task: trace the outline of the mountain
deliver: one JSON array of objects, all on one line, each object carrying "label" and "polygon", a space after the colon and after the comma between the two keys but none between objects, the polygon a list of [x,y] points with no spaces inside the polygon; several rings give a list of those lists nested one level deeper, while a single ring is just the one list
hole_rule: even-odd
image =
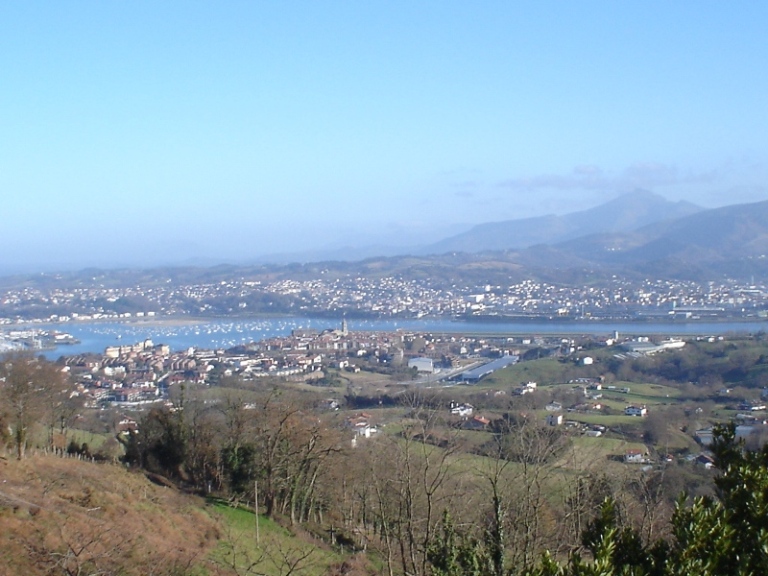
[{"label": "mountain", "polygon": [[625,233],[593,234],[552,245],[537,246],[520,252],[518,261],[524,266],[542,266],[557,267],[592,266],[630,271],[662,277],[695,278],[712,277],[725,274],[743,277],[750,274],[764,274],[768,269],[768,201],[735,205],[701,211],[681,218],[654,223]]},{"label": "mountain", "polygon": [[437,254],[449,252],[478,252],[527,248],[539,244],[555,244],[591,234],[622,232],[630,231],[660,221],[679,218],[700,212],[702,208],[685,201],[671,202],[656,194],[643,190],[636,190],[596,207],[560,216],[554,215],[480,224],[463,233],[450,237],[420,249],[418,254]]}]

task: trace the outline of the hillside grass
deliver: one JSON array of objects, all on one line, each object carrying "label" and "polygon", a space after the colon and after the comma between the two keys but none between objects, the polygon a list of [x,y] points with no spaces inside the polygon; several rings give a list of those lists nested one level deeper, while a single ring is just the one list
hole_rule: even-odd
[{"label": "hillside grass", "polygon": [[212,508],[222,521],[222,537],[216,547],[211,553],[210,558],[216,566],[231,570],[236,573],[259,574],[270,576],[282,576],[288,573],[304,576],[320,576],[328,573],[332,566],[343,561],[344,557],[304,532],[298,529],[291,530],[262,515],[258,516],[259,533],[257,540],[256,517],[253,511],[239,507],[233,507],[223,503],[215,503]]},{"label": "hillside grass", "polygon": [[148,574],[167,575],[182,573],[194,576],[208,574],[207,554],[217,545],[220,524],[206,509],[202,500],[150,482],[144,474],[131,472],[118,465],[100,464],[48,455],[34,455],[20,461],[10,458],[0,460],[0,526],[0,573],[26,575],[112,573],[127,576]]},{"label": "hillside grass", "polygon": [[532,381],[542,384],[562,383],[566,381],[566,372],[573,369],[572,365],[563,363],[553,358],[546,358],[533,361],[521,362],[507,367],[494,373],[480,381],[480,383],[474,388],[478,390],[489,389],[500,389],[518,386],[522,383]]},{"label": "hillside grass", "polygon": [[164,480],[116,465],[38,454],[19,461],[0,453],[0,574],[32,576],[69,573],[76,574],[103,573],[140,576],[150,573],[159,576],[236,576],[242,574],[321,576],[348,558],[301,528],[289,529],[263,516],[259,517],[259,542],[256,541],[255,516],[252,511],[206,500],[180,492]]}]

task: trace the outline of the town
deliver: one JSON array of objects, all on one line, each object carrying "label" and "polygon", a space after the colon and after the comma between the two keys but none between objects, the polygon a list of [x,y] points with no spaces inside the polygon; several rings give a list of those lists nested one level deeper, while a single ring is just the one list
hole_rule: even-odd
[{"label": "town", "polygon": [[321,271],[318,278],[307,280],[229,280],[212,283],[186,283],[171,280],[130,286],[105,287],[96,280],[89,286],[65,287],[58,283],[0,289],[0,325],[27,323],[180,317],[238,317],[269,314],[362,318],[431,318],[442,317],[487,320],[568,319],[649,321],[667,320],[768,319],[768,290],[765,285],[728,280],[701,283],[689,281],[614,278],[591,285],[573,285],[527,280],[502,285],[489,283],[452,285],[432,279],[416,279],[392,276],[375,279],[352,275],[330,279]]},{"label": "town", "polygon": [[[168,489],[180,486],[207,497],[218,510],[240,507],[259,483],[264,491],[259,504],[267,518],[284,518],[287,527],[302,527],[328,521],[318,540],[359,553],[380,545],[376,525],[344,518],[347,501],[360,508],[360,516],[377,515],[391,496],[385,489],[410,479],[417,461],[422,478],[413,485],[428,491],[446,481],[441,498],[480,496],[489,485],[505,486],[508,500],[551,515],[540,538],[551,538],[579,504],[572,499],[563,504],[561,491],[579,487],[593,500],[607,490],[635,511],[649,501],[668,518],[681,488],[697,496],[710,494],[722,424],[731,425],[736,440],[753,449],[764,445],[768,436],[768,350],[764,332],[677,337],[654,335],[478,335],[410,330],[352,331],[345,319],[326,329],[296,328],[289,334],[227,348],[174,350],[167,344],[150,340],[113,342],[98,353],[62,355],[54,363],[20,350],[4,355],[1,392],[11,401],[18,385],[42,417],[29,436],[8,435],[5,449],[14,448],[18,456],[1,461],[6,470],[9,460],[84,466],[99,477],[114,469]],[[96,510],[110,492],[91,483],[84,493],[87,510]],[[26,380],[25,366],[60,381],[62,388]],[[26,409],[3,415],[17,431]],[[459,509],[462,515],[473,514],[472,506]],[[654,500],[642,500],[652,487]],[[366,492],[373,485],[381,497]],[[256,507],[245,510],[251,520]],[[300,505],[301,494],[311,495]]]},{"label": "town", "polygon": [[[440,395],[442,408],[467,430],[487,430],[511,407],[516,412],[537,414],[543,425],[565,428],[594,439],[613,432],[637,440],[626,450],[642,450],[642,459],[627,457],[627,462],[651,463],[650,449],[670,433],[658,433],[674,421],[690,431],[672,442],[686,457],[698,443],[706,454],[715,421],[735,421],[740,438],[766,436],[764,413],[768,381],[763,377],[754,384],[723,386],[723,379],[701,378],[694,392],[669,380],[659,384],[657,375],[628,375],[625,366],[655,361],[681,362],[670,354],[684,354],[688,343],[700,351],[752,340],[748,337],[699,336],[688,341],[678,338],[623,337],[616,332],[609,337],[517,336],[481,336],[421,333],[412,331],[380,332],[349,331],[345,320],[339,328],[294,330],[289,336],[271,338],[230,349],[173,351],[166,345],[147,341],[109,346],[100,354],[62,356],[57,362],[73,381],[72,395],[87,409],[119,411],[124,430],[135,430],[138,414],[153,406],[173,409],[180,386],[225,389],[233,386],[245,389],[271,387],[314,391],[318,411],[341,409],[346,416],[345,426],[368,438],[382,422],[401,419],[402,411],[378,410],[384,400],[393,407],[407,390]],[[540,367],[550,362],[550,370],[542,372]],[[668,451],[654,458],[670,457]]]}]

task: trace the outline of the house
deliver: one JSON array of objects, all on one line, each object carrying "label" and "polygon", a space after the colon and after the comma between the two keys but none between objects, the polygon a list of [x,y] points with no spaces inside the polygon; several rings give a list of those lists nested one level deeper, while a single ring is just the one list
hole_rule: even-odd
[{"label": "house", "polygon": [[710,426],[709,428],[697,430],[695,433],[694,437],[702,446],[707,447],[711,445],[713,438],[713,430]]},{"label": "house", "polygon": [[485,430],[490,423],[490,419],[479,416],[474,416],[473,418],[467,421],[464,425],[465,429],[476,430]]},{"label": "house", "polygon": [[752,402],[746,401],[739,404],[738,408],[739,410],[754,411],[762,411],[766,409],[766,405],[759,402]]},{"label": "house", "polygon": [[647,410],[645,406],[627,406],[625,409],[624,414],[628,416],[636,416],[643,417],[647,415]]},{"label": "house", "polygon": [[522,395],[534,392],[537,388],[537,383],[532,381],[531,381],[520,384],[522,385],[514,390],[515,395]]},{"label": "house", "polygon": [[377,429],[369,423],[371,416],[364,412],[354,417],[348,417],[345,422],[345,426],[353,430],[355,436],[369,437],[373,434],[377,432]]},{"label": "house", "polygon": [[561,411],[562,409],[562,404],[558,402],[549,402],[545,407],[546,411],[551,412]]},{"label": "house", "polygon": [[472,405],[464,403],[460,404],[451,401],[450,408],[451,414],[455,416],[463,417],[467,417],[472,415],[474,409]]},{"label": "house", "polygon": [[122,388],[115,391],[115,401],[120,402],[128,403],[129,402],[137,402],[142,399],[143,393],[141,389],[135,388]]},{"label": "house", "polygon": [[551,414],[547,415],[546,420],[547,425],[552,426],[559,426],[563,424],[563,416],[560,412],[559,414]]},{"label": "house", "polygon": [[339,410],[340,404],[334,399],[326,399],[319,404],[319,408],[322,410],[328,410],[335,411]]},{"label": "house", "polygon": [[701,453],[696,459],[696,463],[702,465],[706,469],[712,469],[715,465],[714,460],[709,454]]},{"label": "house", "polygon": [[637,449],[630,449],[625,452],[624,457],[624,463],[645,463],[645,454],[643,450]]},{"label": "house", "polygon": [[123,433],[138,432],[138,425],[137,421],[131,418],[126,416],[122,416],[117,425],[117,430],[119,433]]}]

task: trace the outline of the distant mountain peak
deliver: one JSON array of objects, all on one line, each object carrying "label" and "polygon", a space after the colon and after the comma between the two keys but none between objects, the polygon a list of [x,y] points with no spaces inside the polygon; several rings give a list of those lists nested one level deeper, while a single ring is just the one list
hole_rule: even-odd
[{"label": "distant mountain peak", "polygon": [[[700,210],[690,215],[658,222],[624,233],[599,233],[549,246],[546,253],[548,265],[559,266],[579,260],[594,266],[604,266],[626,270],[642,270],[647,274],[662,277],[682,277],[722,275],[737,276],[764,272],[768,263],[768,201]],[[541,253],[530,250],[522,260],[526,263],[541,263]]]},{"label": "distant mountain peak", "polygon": [[419,253],[472,252],[519,249],[541,244],[556,244],[591,234],[628,232],[661,221],[679,218],[699,212],[702,208],[688,202],[672,202],[653,192],[638,188],[591,208],[563,215],[552,215],[480,224],[466,232],[446,239],[422,249]]}]

